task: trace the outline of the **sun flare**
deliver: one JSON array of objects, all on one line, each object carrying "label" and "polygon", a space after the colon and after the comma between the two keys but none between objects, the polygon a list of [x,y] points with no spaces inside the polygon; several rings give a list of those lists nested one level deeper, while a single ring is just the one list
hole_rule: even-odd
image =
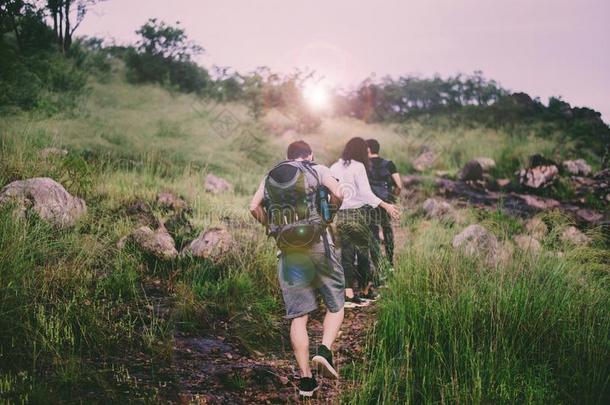
[{"label": "sun flare", "polygon": [[310,106],[312,108],[316,110],[327,110],[330,106],[330,95],[329,90],[327,86],[321,83],[317,82],[318,83],[311,83],[305,86],[303,91],[303,95],[306,101]]}]

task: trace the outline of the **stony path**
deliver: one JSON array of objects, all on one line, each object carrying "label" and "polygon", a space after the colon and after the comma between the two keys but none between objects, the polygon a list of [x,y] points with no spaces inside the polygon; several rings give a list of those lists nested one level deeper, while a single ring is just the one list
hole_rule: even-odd
[{"label": "stony path", "polygon": [[[221,336],[176,336],[171,368],[176,382],[171,393],[164,398],[173,403],[219,404],[252,404],[299,403],[297,392],[298,372],[288,341],[286,349],[271,353],[259,353],[255,356],[247,354],[236,345],[229,343]],[[345,370],[340,381],[319,378],[320,388],[316,398],[306,402],[316,404],[339,403],[341,392],[352,383],[348,375],[349,365],[361,359],[367,329],[373,322],[374,306],[354,309],[346,309],[346,317],[334,349],[336,361],[340,371]],[[315,350],[321,338],[323,311],[317,311],[312,316],[310,323],[311,351]]]}]

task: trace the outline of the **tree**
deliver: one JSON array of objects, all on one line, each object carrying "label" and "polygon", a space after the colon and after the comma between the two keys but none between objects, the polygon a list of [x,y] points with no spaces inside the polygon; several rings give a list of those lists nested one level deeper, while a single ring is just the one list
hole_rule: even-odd
[{"label": "tree", "polygon": [[53,28],[58,45],[61,51],[65,54],[69,51],[72,44],[73,34],[83,21],[89,8],[98,3],[105,0],[47,0],[47,9],[51,15],[53,22]]},{"label": "tree", "polygon": [[176,22],[176,26],[169,25],[162,21],[152,18],[147,21],[136,33],[140,35],[142,39],[137,43],[139,52],[155,56],[159,56],[174,61],[189,62],[193,56],[203,53],[204,49],[192,41],[189,40],[184,30],[179,26],[180,22]]},{"label": "tree", "polygon": [[195,43],[189,40],[184,30],[177,25],[172,26],[156,19],[150,19],[135,32],[142,38],[137,42],[136,48],[131,47],[126,54],[125,61],[128,68],[128,79],[133,82],[153,82],[171,86],[181,91],[201,94],[208,89],[210,78],[208,72],[191,60],[193,56],[204,52],[203,48]]}]

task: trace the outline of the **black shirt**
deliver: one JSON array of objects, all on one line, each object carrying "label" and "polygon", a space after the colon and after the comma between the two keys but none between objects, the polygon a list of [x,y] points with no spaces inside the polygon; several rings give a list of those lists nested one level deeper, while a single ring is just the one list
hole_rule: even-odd
[{"label": "black shirt", "polygon": [[[388,159],[388,163],[387,167],[390,173],[390,174],[394,174],[398,172],[396,167],[393,161],[389,160]],[[378,157],[372,157],[374,158],[370,158],[370,160],[372,164],[376,164],[382,160],[384,160],[382,158]]]}]

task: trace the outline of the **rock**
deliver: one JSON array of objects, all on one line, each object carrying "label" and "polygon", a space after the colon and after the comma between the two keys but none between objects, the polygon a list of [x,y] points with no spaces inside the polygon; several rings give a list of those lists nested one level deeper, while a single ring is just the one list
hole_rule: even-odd
[{"label": "rock", "polygon": [[436,160],[437,154],[429,150],[422,153],[412,162],[414,167],[416,171],[422,172],[426,170],[431,168]]},{"label": "rock", "polygon": [[546,236],[548,232],[548,228],[546,224],[538,217],[534,217],[526,222],[525,227],[529,235],[536,239],[541,240]]},{"label": "rock", "polygon": [[407,188],[421,183],[421,179],[419,176],[413,175],[404,175],[400,177],[402,178],[401,179],[404,187]]},{"label": "rock", "polygon": [[503,188],[508,186],[509,184],[510,186],[511,180],[509,179],[497,179],[496,182],[498,186],[498,187]]},{"label": "rock", "polygon": [[472,160],[475,161],[479,163],[484,172],[487,172],[493,168],[495,168],[496,164],[495,160],[485,157],[478,157]]},{"label": "rock", "polygon": [[483,180],[483,167],[479,162],[475,160],[470,160],[472,161],[467,162],[461,170],[458,175],[459,179],[463,181],[474,181]]},{"label": "rock", "polygon": [[542,166],[558,166],[558,164],[554,161],[550,159],[548,159],[543,156],[539,154],[534,154],[529,157],[529,166],[527,167],[532,168]]},{"label": "rock", "polygon": [[584,208],[581,208],[576,210],[576,214],[577,218],[585,222],[592,223],[598,223],[598,222],[603,220],[604,218],[603,214],[593,210]]},{"label": "rock", "polygon": [[53,157],[57,157],[66,156],[69,152],[65,149],[61,149],[53,147],[48,147],[50,148],[45,148],[41,150],[40,149],[39,156],[46,159],[47,158],[53,156]]},{"label": "rock", "polygon": [[573,226],[570,226],[564,230],[560,236],[560,239],[565,243],[569,243],[575,245],[586,245],[591,242],[591,238],[584,234],[577,228]]},{"label": "rock", "polygon": [[201,233],[198,238],[194,240],[184,249],[182,253],[190,253],[193,257],[207,258],[216,261],[222,257],[229,249],[232,243],[232,238],[229,232],[224,228],[214,227],[216,228],[211,228]]},{"label": "rock", "polygon": [[516,194],[517,197],[523,200],[526,205],[532,208],[540,210],[544,210],[556,208],[562,204],[558,201],[550,198],[545,198],[532,195],[522,194]]},{"label": "rock", "polygon": [[149,203],[142,199],[138,198],[127,203],[121,210],[126,214],[139,225],[144,226],[145,225],[155,229],[161,225],[157,218],[155,216]]},{"label": "rock", "polygon": [[553,183],[558,176],[559,172],[557,166],[553,165],[547,166],[539,166],[521,170],[516,173],[519,183],[523,186],[535,189],[543,188],[548,186]]},{"label": "rock", "polygon": [[541,244],[537,239],[530,235],[517,235],[514,239],[516,244],[521,250],[526,251],[537,254],[541,252],[542,248]]},{"label": "rock", "polygon": [[501,264],[503,265],[507,265],[511,262],[514,252],[514,248],[513,244],[508,241],[499,244],[499,245],[497,250],[493,256],[488,259],[489,263],[493,265],[497,265]]},{"label": "rock", "polygon": [[452,205],[445,201],[439,200],[432,198],[428,198],[430,199],[425,200],[422,207],[426,214],[427,218],[435,218],[443,220],[447,220],[456,221],[458,218],[456,210],[452,206]]},{"label": "rock", "polygon": [[563,162],[562,164],[565,170],[572,175],[577,176],[589,176],[592,172],[592,168],[587,163],[584,159],[579,159],[575,160],[568,160]]},{"label": "rock", "polygon": [[219,194],[219,193],[231,191],[233,187],[228,181],[220,177],[216,176],[212,174],[207,174],[205,181],[205,191],[214,194]]},{"label": "rock", "polygon": [[157,202],[158,206],[165,209],[178,210],[188,210],[188,203],[182,198],[175,195],[170,192],[162,192],[157,195]]},{"label": "rock", "polygon": [[173,238],[171,236],[167,231],[164,226],[161,226],[154,231],[149,226],[142,226],[134,231],[131,235],[131,239],[144,251],[149,253],[163,260],[167,260],[175,258],[178,255]]},{"label": "rock", "polygon": [[487,259],[488,263],[495,263],[496,261],[495,257],[498,250],[498,242],[496,237],[481,225],[474,224],[468,226],[461,232],[454,237],[452,244],[454,248],[463,251],[467,256],[484,255]]},{"label": "rock", "polygon": [[87,207],[85,201],[69,194],[62,185],[50,178],[33,178],[25,180],[12,182],[3,188],[0,192],[0,204],[14,202],[18,208],[18,214],[24,215],[28,209],[33,209],[42,219],[61,227],[74,225],[78,219],[87,212]]}]

